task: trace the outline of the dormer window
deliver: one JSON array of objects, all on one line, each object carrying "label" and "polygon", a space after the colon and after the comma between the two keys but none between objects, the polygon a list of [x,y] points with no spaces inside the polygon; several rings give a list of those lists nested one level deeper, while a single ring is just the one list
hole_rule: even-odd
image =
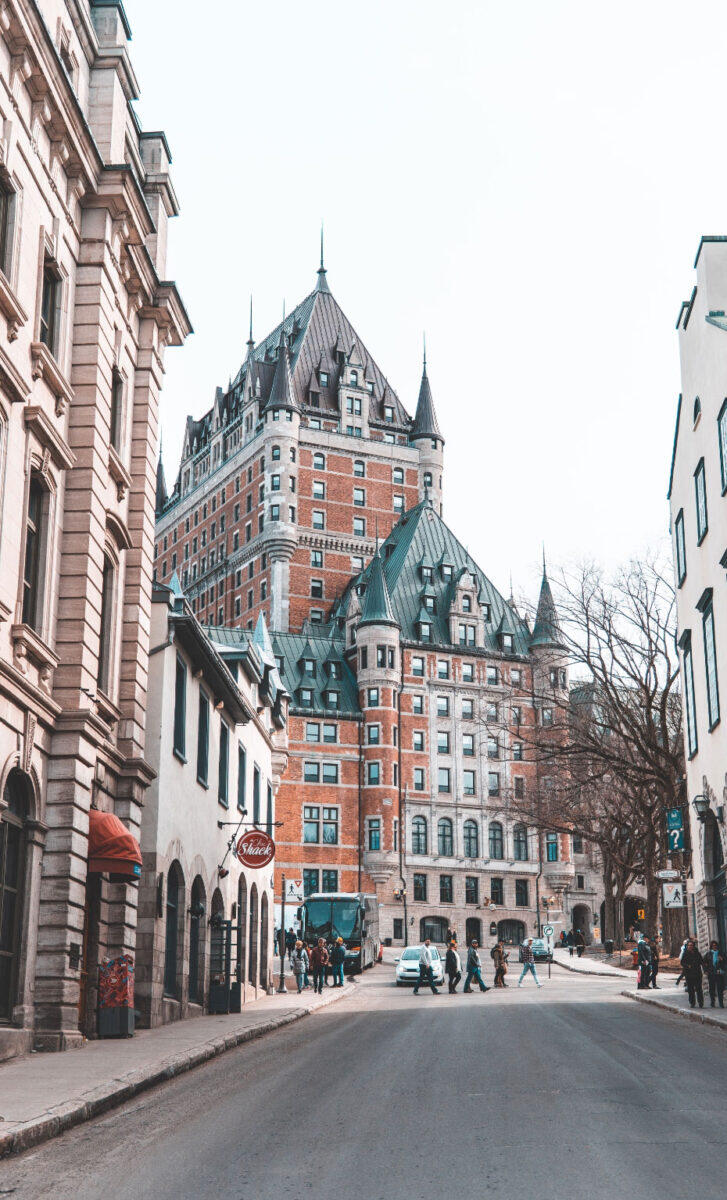
[{"label": "dormer window", "polygon": [[340,695],[338,691],[328,690],[325,694],[325,704],[328,709],[338,709],[339,705]]},{"label": "dormer window", "polygon": [[419,621],[420,640],[423,642],[431,642],[432,638],[432,624],[429,622]]},{"label": "dormer window", "polygon": [[311,689],[303,688],[300,691],[300,698],[301,706],[307,708],[313,708],[313,693]]},{"label": "dormer window", "polygon": [[350,382],[351,386],[358,386],[358,373],[356,370],[352,370],[350,374]]},{"label": "dormer window", "polygon": [[472,609],[472,603],[471,596],[465,594],[462,599],[462,611],[465,613],[471,613]]},{"label": "dormer window", "polygon": [[319,381],[321,387],[327,387],[329,382],[329,375],[327,371],[322,371],[322,369],[319,373]]},{"label": "dormer window", "polygon": [[502,638],[502,646],[503,650],[507,651],[512,652],[513,648],[513,635],[510,633],[503,633]]},{"label": "dormer window", "polygon": [[435,602],[435,597],[428,595],[424,597],[424,606],[428,612],[433,613],[436,611]]},{"label": "dormer window", "polygon": [[385,421],[389,422],[393,422],[394,418],[394,411],[392,406],[384,406],[384,417]]},{"label": "dormer window", "polygon": [[482,607],[483,618],[485,622],[489,622],[491,619],[491,607],[489,603],[485,603]]},{"label": "dormer window", "polygon": [[315,676],[315,660],[311,659],[303,659],[303,671],[305,675],[310,676]]},{"label": "dormer window", "polygon": [[441,569],[442,580],[451,580],[453,576],[453,566],[449,564],[442,564]]},{"label": "dormer window", "polygon": [[421,570],[421,577],[424,582],[432,582],[433,576],[433,569],[429,566],[422,565]]},{"label": "dormer window", "polygon": [[374,391],[374,383],[370,381],[369,380],[366,384],[367,389],[370,395],[373,395]]},{"label": "dormer window", "polygon": [[342,668],[340,663],[336,662],[332,662],[329,664],[330,672],[330,677],[333,679],[342,679]]}]

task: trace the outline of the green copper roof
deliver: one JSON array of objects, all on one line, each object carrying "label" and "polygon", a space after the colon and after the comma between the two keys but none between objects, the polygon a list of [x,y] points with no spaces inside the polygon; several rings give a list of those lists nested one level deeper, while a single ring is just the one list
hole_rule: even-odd
[{"label": "green copper roof", "polygon": [[[282,677],[284,685],[291,696],[291,707],[293,711],[324,714],[331,719],[344,713],[357,715],[359,711],[358,690],[355,677],[344,657],[344,640],[330,626],[315,626],[302,633],[271,633],[273,650],[277,658],[282,661]],[[313,676],[305,674],[301,666],[304,659],[313,659],[315,672]],[[335,709],[327,703],[327,692],[338,692],[338,704]],[[311,703],[303,703],[302,688],[312,691]],[[341,678],[334,678],[331,673],[333,663]]]},{"label": "green copper roof", "polygon": [[425,362],[422,377],[416,412],[409,439],[413,441],[418,438],[427,437],[437,438],[444,442],[439,428]]},{"label": "green copper roof", "polygon": [[358,626],[373,625],[390,625],[398,627],[398,623],[393,611],[378,546],[368,569],[365,592],[363,598],[361,616]]},{"label": "green copper roof", "polygon": [[563,641],[556,609],[544,564],[540,594],[531,644],[535,646],[561,646]]}]

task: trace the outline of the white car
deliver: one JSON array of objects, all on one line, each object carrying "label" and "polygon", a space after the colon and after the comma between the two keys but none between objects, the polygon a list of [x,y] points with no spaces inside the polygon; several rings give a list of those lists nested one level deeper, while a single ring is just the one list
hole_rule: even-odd
[{"label": "white car", "polygon": [[[396,959],[396,986],[404,986],[408,984],[415,984],[419,978],[419,961],[421,950],[421,945],[406,947],[400,957]],[[438,950],[433,944],[429,948],[431,954],[433,979],[436,986],[444,982],[444,966]]]}]

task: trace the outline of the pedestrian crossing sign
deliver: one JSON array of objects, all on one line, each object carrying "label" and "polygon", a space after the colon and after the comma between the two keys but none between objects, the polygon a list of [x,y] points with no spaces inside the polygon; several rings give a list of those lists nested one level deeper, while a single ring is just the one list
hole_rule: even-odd
[{"label": "pedestrian crossing sign", "polygon": [[675,883],[663,883],[663,898],[664,908],[679,908],[684,907],[684,885],[680,882]]}]

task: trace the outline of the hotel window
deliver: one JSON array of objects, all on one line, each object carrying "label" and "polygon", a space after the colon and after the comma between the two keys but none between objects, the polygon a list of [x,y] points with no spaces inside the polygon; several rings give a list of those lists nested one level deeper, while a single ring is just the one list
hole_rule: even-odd
[{"label": "hotel window", "polygon": [[381,847],[381,822],[380,818],[370,818],[368,825],[368,849],[371,851],[379,851]]},{"label": "hotel window", "polygon": [[325,692],[325,708],[336,709],[339,707],[340,693],[334,690],[329,690]]},{"label": "hotel window", "polygon": [[470,683],[474,682],[474,665],[471,663],[462,663],[462,681],[466,683]]},{"label": "hotel window", "polygon": [[316,869],[311,869],[305,868],[303,871],[303,882],[304,898],[319,891],[319,871]]},{"label": "hotel window", "polygon": [[273,445],[271,453],[271,461],[279,461],[281,456],[280,449],[279,445]]},{"label": "hotel window", "polygon": [[[271,477],[271,491],[280,491],[280,474],[272,474]],[[214,537],[214,531],[213,534]]]},{"label": "hotel window", "polygon": [[699,462],[694,474],[698,545],[702,542],[708,530],[708,521],[705,468],[703,457]]},{"label": "hotel window", "polygon": [[324,762],[322,765],[322,783],[337,784],[339,780],[339,770],[338,763]]},{"label": "hotel window", "polygon": [[313,510],[312,517],[312,528],[318,530],[323,530],[325,527],[325,515],[323,511],[319,510]]},{"label": "hotel window", "polygon": [[583,839],[581,834],[574,833],[572,836],[572,846],[574,854],[583,854]]},{"label": "hotel window", "polygon": [[702,613],[707,699],[709,726],[710,731],[717,725],[720,719],[719,689],[718,682],[716,648],[715,629],[711,590],[707,600],[701,607]]},{"label": "hotel window", "polygon": [[523,761],[523,745],[521,742],[517,741],[512,743],[513,760],[517,762]]},{"label": "hotel window", "polygon": [[316,762],[304,762],[304,782],[309,783],[313,782],[318,783],[320,779],[320,764]]},{"label": "hotel window", "polygon": [[437,750],[438,754],[449,754],[450,750],[449,733],[446,731],[438,731],[437,738]]},{"label": "hotel window", "polygon": [[489,686],[497,686],[499,682],[499,675],[498,668],[493,666],[488,666],[486,669],[486,681]]},{"label": "hotel window", "polygon": [[525,782],[523,777],[519,776],[515,776],[513,781],[514,785],[514,796],[518,799],[523,799],[525,795]]},{"label": "hotel window", "polygon": [[220,727],[219,759],[218,768],[218,800],[224,807],[228,807],[228,779],[229,771],[228,767],[229,749],[229,729],[225,722],[221,720]]},{"label": "hotel window", "polygon": [[314,499],[321,500],[325,499],[325,482],[322,480],[314,480],[312,493]]},{"label": "hotel window", "polygon": [[367,765],[367,783],[370,785],[375,786],[379,784],[380,780],[380,764],[377,762],[369,762]]},{"label": "hotel window", "polygon": [[311,581],[311,598],[323,598],[323,580],[318,578],[313,578]]},{"label": "hotel window", "polygon": [[123,376],[115,366],[112,371],[110,418],[110,444],[117,453],[121,453],[123,425],[123,399],[124,387]]},{"label": "hotel window", "polygon": [[449,660],[438,660],[437,665],[437,678],[442,679],[449,679]]},{"label": "hotel window", "polygon": [[415,752],[423,752],[425,747],[424,735],[424,731],[414,731],[412,737],[412,747]]},{"label": "hotel window", "polygon": [[372,745],[378,745],[380,742],[380,724],[371,724],[367,726],[367,744]]},{"label": "hotel window", "polygon": [[97,680],[100,689],[108,695],[110,691],[114,625],[115,621],[115,587],[116,575],[114,565],[110,558],[105,554],[102,581],[101,614],[101,622]]},{"label": "hotel window", "polygon": [[327,387],[329,380],[329,372],[321,370],[319,373],[319,381],[321,387]]},{"label": "hotel window", "polygon": [[472,609],[472,603],[470,595],[464,595],[462,598],[462,611],[467,614],[471,613]]},{"label": "hotel window", "polygon": [[374,708],[379,706],[379,688],[368,688],[368,707],[372,707]]},{"label": "hotel window", "polygon": [[47,532],[48,495],[44,490],[37,475],[33,473],[30,480],[25,536],[25,550],[23,580],[23,603],[22,616],[23,622],[39,632],[42,624],[43,614],[42,596],[44,573],[43,565],[46,548]]},{"label": "hotel window", "polygon": [[423,695],[419,694],[414,694],[412,697],[412,713],[415,715],[422,715],[424,711]]},{"label": "hotel window", "polygon": [[353,491],[353,502],[355,507],[365,507],[366,503],[366,496],[365,489],[357,487]]},{"label": "hotel window", "polygon": [[353,467],[353,473],[355,477],[361,478],[365,478],[365,464],[364,460],[354,460]]},{"label": "hotel window", "polygon": [[502,646],[503,650],[510,652],[513,650],[513,635],[509,633],[503,633],[502,638]]},{"label": "hotel window", "polygon": [[338,844],[339,815],[339,811],[337,807],[329,807],[323,806],[323,823],[322,827],[323,837],[323,843],[333,845]]},{"label": "hotel window", "polygon": [[451,790],[451,774],[449,768],[440,767],[438,770],[438,793],[449,793]]},{"label": "hotel window", "polygon": [[516,879],[515,884],[515,903],[517,907],[529,907],[529,893],[528,880],[520,879]]},{"label": "hotel window", "polygon": [[479,879],[475,876],[465,876],[465,903],[471,905],[477,905],[479,902]]},{"label": "hotel window", "polygon": [[432,639],[432,626],[430,622],[420,621],[419,624],[420,641],[429,643]]},{"label": "hotel window", "polygon": [[520,668],[511,668],[511,680],[512,684],[517,685],[521,684],[522,673]]},{"label": "hotel window", "polygon": [[440,695],[437,698],[437,715],[440,716],[448,717],[450,709],[449,706],[449,697]]},{"label": "hotel window", "polygon": [[451,903],[453,899],[453,876],[450,874],[440,875],[440,903]]},{"label": "hotel window", "polygon": [[423,768],[418,767],[414,769],[413,778],[413,787],[415,791],[425,791],[425,773]]},{"label": "hotel window", "polygon": [[466,698],[462,700],[462,715],[463,719],[473,719],[474,715],[474,700]]},{"label": "hotel window", "polygon": [[238,767],[237,790],[237,807],[239,811],[244,811],[246,807],[246,770],[247,756],[246,751],[242,744],[238,743]]},{"label": "hotel window", "polygon": [[432,476],[431,472],[425,472],[424,475],[423,480],[425,488],[432,486]]},{"label": "hotel window", "polygon": [[722,492],[724,494],[727,490],[727,399],[725,399],[720,410],[718,422],[720,460]]},{"label": "hotel window", "polygon": [[422,656],[412,656],[412,668],[411,666],[412,675],[419,677],[424,677],[424,667],[425,661]]},{"label": "hotel window", "polygon": [[487,758],[494,760],[499,758],[499,742],[497,737],[488,737],[487,742]]},{"label": "hotel window", "polygon": [[553,722],[553,709],[545,706],[542,710],[542,726],[552,726]]},{"label": "hotel window", "polygon": [[491,796],[498,796],[500,793],[500,776],[499,772],[488,772],[488,794]]},{"label": "hotel window", "polygon": [[[427,902],[427,875],[415,872],[413,880],[414,896],[414,902]],[[418,851],[421,853],[426,853],[426,851]],[[417,853],[417,851],[412,852]]]},{"label": "hotel window", "polygon": [[474,858],[478,857],[479,851],[479,832],[477,824],[474,820],[469,819],[464,822],[463,831],[464,855],[469,858]]},{"label": "hotel window", "polygon": [[307,722],[305,728],[305,741],[316,743],[320,741],[320,724],[312,722]]},{"label": "hotel window", "polygon": [[558,841],[557,834],[553,833],[548,833],[546,836],[546,860],[549,862],[557,862],[559,857],[558,852]]},{"label": "hotel window", "polygon": [[176,755],[184,760],[185,756],[186,736],[186,667],[182,659],[177,658],[176,664],[175,687],[175,701],[173,735],[173,748]]},{"label": "hotel window", "polygon": [[682,648],[685,685],[685,700],[688,754],[691,759],[696,754],[698,747],[693,662],[691,640],[691,633],[687,629],[682,636],[681,641]]},{"label": "hotel window", "polygon": [[686,576],[686,553],[685,542],[684,519],[683,509],[681,509],[677,515],[675,521],[675,536],[677,579],[678,587],[682,585]]},{"label": "hotel window", "polygon": [[475,752],[474,735],[472,734],[466,733],[462,735],[462,749],[463,755],[469,757],[474,756]]},{"label": "hotel window", "polygon": [[312,608],[309,613],[310,619],[311,624],[322,624],[324,615],[322,609]]},{"label": "hotel window", "polygon": [[513,835],[514,857],[515,861],[528,861],[528,845],[527,830],[524,825],[519,824],[514,827]]},{"label": "hotel window", "polygon": [[504,857],[504,851],[503,828],[501,822],[493,821],[489,827],[489,855],[491,859],[502,860]]},{"label": "hotel window", "polygon": [[492,878],[490,882],[490,898],[492,903],[502,906],[504,902],[504,886],[502,878]]},{"label": "hotel window", "polygon": [[320,569],[323,568],[324,563],[323,556],[323,551],[319,550],[311,550],[311,567]]},{"label": "hotel window", "polygon": [[394,485],[400,485],[400,486],[404,484],[404,472],[402,468],[393,468],[393,481]]},{"label": "hotel window", "polygon": [[278,521],[280,516],[280,506],[276,504],[271,505],[270,514],[271,521]]},{"label": "hotel window", "polygon": [[57,357],[59,336],[61,295],[62,288],[61,279],[56,264],[47,256],[44,263],[42,282],[41,307],[39,329],[39,340],[44,343],[53,355]]},{"label": "hotel window", "polygon": [[395,513],[403,513],[405,510],[405,503],[404,496],[400,494],[395,494],[393,501],[393,509]]},{"label": "hotel window", "polygon": [[365,518],[359,517],[354,517],[353,522],[353,532],[355,536],[365,537],[366,533],[366,522]]},{"label": "hotel window", "polygon": [[337,735],[338,731],[338,726],[334,723],[323,723],[323,743],[333,744],[337,743],[338,739]]},{"label": "hotel window", "polygon": [[463,791],[466,796],[474,796],[476,791],[476,775],[474,770],[468,769],[463,770]]}]

